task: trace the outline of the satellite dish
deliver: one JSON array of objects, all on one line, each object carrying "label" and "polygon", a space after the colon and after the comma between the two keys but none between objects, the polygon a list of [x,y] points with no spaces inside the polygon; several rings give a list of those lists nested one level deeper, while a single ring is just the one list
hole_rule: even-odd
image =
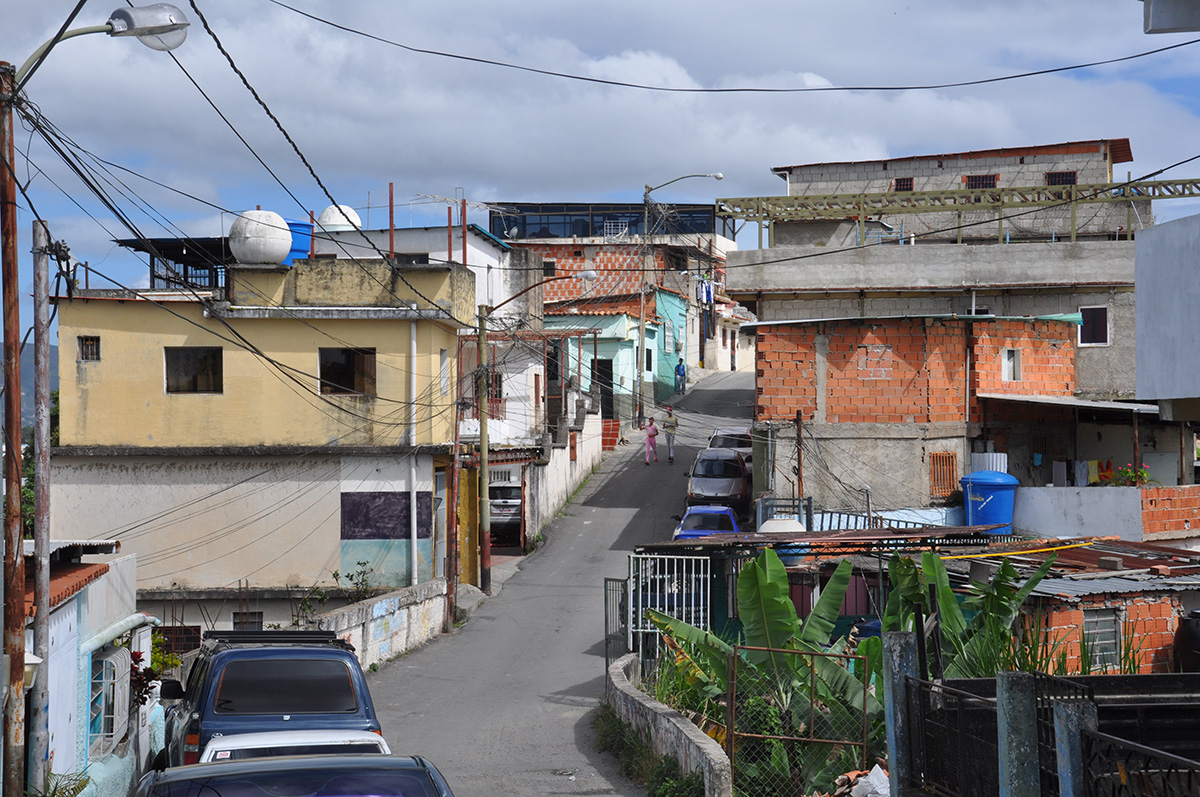
[{"label": "satellite dish", "polygon": [[518,228],[514,227],[505,230],[505,237],[511,239],[516,239],[519,234]]}]

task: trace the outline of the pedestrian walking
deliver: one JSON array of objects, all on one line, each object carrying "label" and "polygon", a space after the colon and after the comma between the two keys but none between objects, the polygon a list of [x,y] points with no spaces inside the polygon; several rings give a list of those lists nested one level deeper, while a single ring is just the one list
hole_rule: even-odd
[{"label": "pedestrian walking", "polygon": [[675,393],[684,394],[686,390],[686,366],[682,357],[681,357],[675,369]]},{"label": "pedestrian walking", "polygon": [[662,429],[666,438],[668,458],[668,462],[673,462],[674,458],[674,447],[675,439],[678,429],[678,418],[674,415],[672,406],[666,405],[666,415],[662,425]]},{"label": "pedestrian walking", "polygon": [[655,424],[654,418],[650,417],[645,428],[645,464],[649,466],[651,455],[656,463],[658,460],[656,443],[656,439],[658,432],[658,428]]}]

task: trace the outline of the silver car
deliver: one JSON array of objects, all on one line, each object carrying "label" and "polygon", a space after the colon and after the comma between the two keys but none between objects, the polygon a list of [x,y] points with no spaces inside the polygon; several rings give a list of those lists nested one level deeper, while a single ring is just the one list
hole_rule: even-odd
[{"label": "silver car", "polygon": [[698,454],[692,466],[689,476],[686,505],[690,507],[702,505],[721,505],[730,507],[744,516],[748,511],[751,501],[751,474],[742,455],[738,451],[727,448],[707,448]]}]

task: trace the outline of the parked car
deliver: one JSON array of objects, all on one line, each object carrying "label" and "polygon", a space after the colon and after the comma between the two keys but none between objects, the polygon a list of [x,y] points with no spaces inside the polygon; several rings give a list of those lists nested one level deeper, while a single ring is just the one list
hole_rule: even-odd
[{"label": "parked car", "polygon": [[741,454],[730,448],[708,448],[699,452],[690,471],[686,499],[686,506],[713,505],[729,506],[744,516],[749,509],[751,498],[751,475]]},{"label": "parked car", "polygon": [[489,500],[490,530],[493,540],[519,544],[522,521],[522,488],[520,482],[500,482],[489,485]]},{"label": "parked car", "polygon": [[293,755],[376,754],[387,754],[391,752],[386,742],[381,735],[367,731],[317,730],[301,730],[234,734],[225,736],[215,736],[209,741],[200,757],[200,763]]},{"label": "parked car", "polygon": [[672,540],[689,539],[723,533],[737,533],[741,531],[734,513],[728,506],[689,506],[673,533]]},{"label": "parked car", "polygon": [[163,767],[197,763],[202,751],[214,736],[270,731],[316,729],[360,730],[377,733],[381,730],[359,661],[350,646],[328,631],[209,631],[191,668],[185,687],[175,680],[163,680],[160,692],[161,699],[180,701],[166,708],[165,749],[159,754]]},{"label": "parked car", "polygon": [[752,437],[750,427],[734,427],[730,428],[717,428],[709,437],[708,448],[728,448],[740,452],[748,466],[753,460],[753,452]]},{"label": "parked car", "polygon": [[442,774],[430,761],[418,756],[366,755],[341,755],[337,756],[289,756],[206,763],[150,771],[142,778],[134,792],[134,797],[263,797],[267,795],[332,795],[346,797],[453,797],[450,787]]}]

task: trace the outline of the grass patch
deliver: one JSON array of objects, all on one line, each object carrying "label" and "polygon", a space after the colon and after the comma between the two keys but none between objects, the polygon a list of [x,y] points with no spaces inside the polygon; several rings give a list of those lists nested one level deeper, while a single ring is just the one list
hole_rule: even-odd
[{"label": "grass patch", "polygon": [[593,719],[593,726],[600,751],[613,753],[617,759],[623,774],[647,788],[648,797],[704,797],[705,792],[702,773],[697,772],[682,775],[677,761],[669,756],[657,756],[645,737],[623,721],[609,705],[603,703],[597,710]]}]

